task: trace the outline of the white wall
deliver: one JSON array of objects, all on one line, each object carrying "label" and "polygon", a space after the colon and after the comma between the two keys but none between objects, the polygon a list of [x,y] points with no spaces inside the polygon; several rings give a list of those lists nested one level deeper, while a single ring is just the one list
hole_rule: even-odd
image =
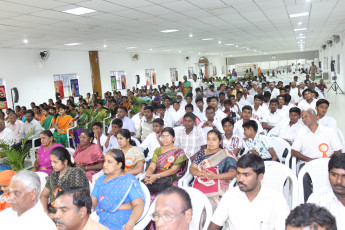
[{"label": "white wall", "polygon": [[[88,51],[72,51],[50,50],[50,55],[47,61],[43,62],[40,58],[39,54],[43,49],[10,49],[2,48],[0,51],[0,78],[5,79],[9,106],[11,107],[10,88],[17,87],[19,91],[19,105],[29,106],[30,102],[34,101],[38,103],[46,102],[50,98],[55,98],[53,74],[61,74],[76,73],[79,77],[80,94],[84,95],[88,92],[92,92],[91,76]],[[130,88],[135,85],[135,75],[139,74],[141,78],[141,85],[144,84],[145,69],[152,68],[156,70],[157,84],[170,83],[170,68],[177,68],[180,80],[182,81],[182,76],[187,75],[188,67],[193,67],[196,73],[196,65],[199,57],[191,55],[188,61],[185,60],[185,55],[172,55],[140,54],[139,61],[132,61],[131,54],[100,51],[99,56],[101,79],[103,92],[111,90],[110,77],[110,71],[124,70],[127,75],[127,87]],[[217,66],[217,70],[218,76],[221,76],[221,65],[225,66],[225,58],[221,57],[210,56],[208,59],[211,64]],[[210,67],[210,73],[212,73],[212,67]]]},{"label": "white wall", "polygon": [[[337,82],[343,91],[345,88],[345,48],[343,38],[344,40],[345,34],[345,33],[344,33],[339,43],[335,44],[331,47],[328,44],[326,49],[325,50],[321,49],[319,52],[319,59],[322,63],[322,67],[323,72],[328,72],[330,77],[334,75],[333,71],[331,74],[331,70],[330,65],[332,59],[331,59],[333,56],[333,60],[336,60],[336,64],[340,67],[340,73],[337,73]],[[340,55],[340,63],[338,64],[337,61],[337,57],[339,53]],[[325,63],[325,57],[329,58],[327,63]],[[337,71],[337,66],[336,69]]]}]

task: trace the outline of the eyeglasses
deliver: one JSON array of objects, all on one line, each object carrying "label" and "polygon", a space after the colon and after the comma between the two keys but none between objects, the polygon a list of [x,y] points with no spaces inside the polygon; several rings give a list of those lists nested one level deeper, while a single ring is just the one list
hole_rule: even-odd
[{"label": "eyeglasses", "polygon": [[171,222],[173,219],[182,214],[184,215],[185,213],[188,209],[186,210],[184,210],[178,214],[174,215],[168,214],[160,214],[156,212],[155,212],[151,214],[151,219],[154,221],[158,221],[161,217],[164,222]]}]

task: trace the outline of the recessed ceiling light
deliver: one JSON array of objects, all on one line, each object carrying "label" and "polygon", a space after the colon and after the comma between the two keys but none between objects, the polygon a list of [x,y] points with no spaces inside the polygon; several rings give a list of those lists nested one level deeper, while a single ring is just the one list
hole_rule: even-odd
[{"label": "recessed ceiling light", "polygon": [[201,53],[199,50],[198,54],[200,55]]},{"label": "recessed ceiling light", "polygon": [[138,47],[136,47],[128,47],[125,49],[134,49]]},{"label": "recessed ceiling light", "polygon": [[298,25],[302,25],[302,22],[298,22]]},{"label": "recessed ceiling light", "polygon": [[91,9],[82,7],[77,7],[79,8],[76,8],[68,10],[62,11],[62,12],[71,14],[76,15],[81,15],[89,13],[92,13],[96,11],[96,10]]},{"label": "recessed ceiling light", "polygon": [[296,43],[298,44],[304,44],[306,42],[301,41],[299,42]]},{"label": "recessed ceiling light", "polygon": [[223,42],[219,41],[218,40],[218,44],[221,44]]},{"label": "recessed ceiling light", "polygon": [[70,46],[77,46],[82,44],[80,43],[68,43],[63,45]]},{"label": "recessed ceiling light", "polygon": [[297,28],[299,29],[294,29],[294,32],[299,31],[304,31],[308,29],[306,28]]},{"label": "recessed ceiling light", "polygon": [[240,46],[237,45],[234,47],[238,48]]},{"label": "recessed ceiling light", "polygon": [[296,37],[296,39],[306,39],[306,37]]},{"label": "recessed ceiling light", "polygon": [[309,14],[309,12],[301,12],[303,13],[290,14],[290,18],[301,17],[310,15]]},{"label": "recessed ceiling light", "polygon": [[250,51],[249,47],[248,49],[247,47],[247,51]]},{"label": "recessed ceiling light", "polygon": [[306,0],[306,2],[310,2],[312,0]]},{"label": "recessed ceiling light", "polygon": [[207,41],[210,40],[213,40],[213,38],[205,38],[201,40]]},{"label": "recessed ceiling light", "polygon": [[107,45],[105,44],[102,46],[105,48],[107,48]]},{"label": "recessed ceiling light", "polygon": [[179,53],[181,53],[181,50],[179,50]]},{"label": "recessed ceiling light", "polygon": [[151,48],[148,50],[152,51],[154,49]]},{"label": "recessed ceiling light", "polygon": [[256,52],[258,51],[254,50],[252,51]]},{"label": "recessed ceiling light", "polygon": [[303,36],[303,33],[298,34],[301,36]]},{"label": "recessed ceiling light", "polygon": [[168,30],[163,30],[159,32],[166,33],[176,32],[180,30],[172,29],[166,29]]},{"label": "recessed ceiling light", "polygon": [[28,43],[28,39],[23,39],[23,43],[27,44]]},{"label": "recessed ceiling light", "polygon": [[233,46],[235,44],[225,44],[223,45],[229,46]]},{"label": "recessed ceiling light", "polygon": [[189,37],[192,38],[193,36],[193,34],[189,34]]}]

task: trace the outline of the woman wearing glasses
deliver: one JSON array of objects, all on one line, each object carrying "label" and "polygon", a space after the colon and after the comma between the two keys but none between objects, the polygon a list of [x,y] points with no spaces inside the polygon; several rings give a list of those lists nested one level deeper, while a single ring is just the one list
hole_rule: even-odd
[{"label": "woman wearing glasses", "polygon": [[161,147],[157,148],[154,152],[151,162],[146,172],[146,175],[144,181],[150,191],[153,198],[155,198],[156,193],[163,190],[171,185],[176,186],[178,181],[186,172],[187,166],[188,161],[183,149],[180,149],[174,145],[175,133],[173,129],[169,127],[165,127],[161,132]]}]

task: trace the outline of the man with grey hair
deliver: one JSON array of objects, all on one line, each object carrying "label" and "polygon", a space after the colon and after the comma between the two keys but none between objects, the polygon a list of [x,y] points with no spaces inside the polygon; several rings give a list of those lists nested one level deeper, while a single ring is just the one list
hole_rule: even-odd
[{"label": "man with grey hair", "polygon": [[6,127],[5,122],[3,119],[0,119],[0,143],[4,143],[9,145],[13,145],[14,139],[14,135],[12,130]]},{"label": "man with grey hair", "polygon": [[41,184],[39,176],[35,173],[27,170],[22,170],[17,173],[12,179],[9,188],[9,203],[11,204],[11,208],[6,209],[0,212],[0,217],[1,229],[21,230],[23,229],[42,230],[57,229],[54,223],[44,211],[41,202],[39,202],[39,198],[41,190]]},{"label": "man with grey hair", "polygon": [[17,115],[13,112],[12,111],[9,115],[8,124],[7,122],[6,127],[12,130],[13,132],[14,138],[14,142],[17,143],[21,142],[21,141],[24,137],[24,125],[23,121],[17,119]]}]

